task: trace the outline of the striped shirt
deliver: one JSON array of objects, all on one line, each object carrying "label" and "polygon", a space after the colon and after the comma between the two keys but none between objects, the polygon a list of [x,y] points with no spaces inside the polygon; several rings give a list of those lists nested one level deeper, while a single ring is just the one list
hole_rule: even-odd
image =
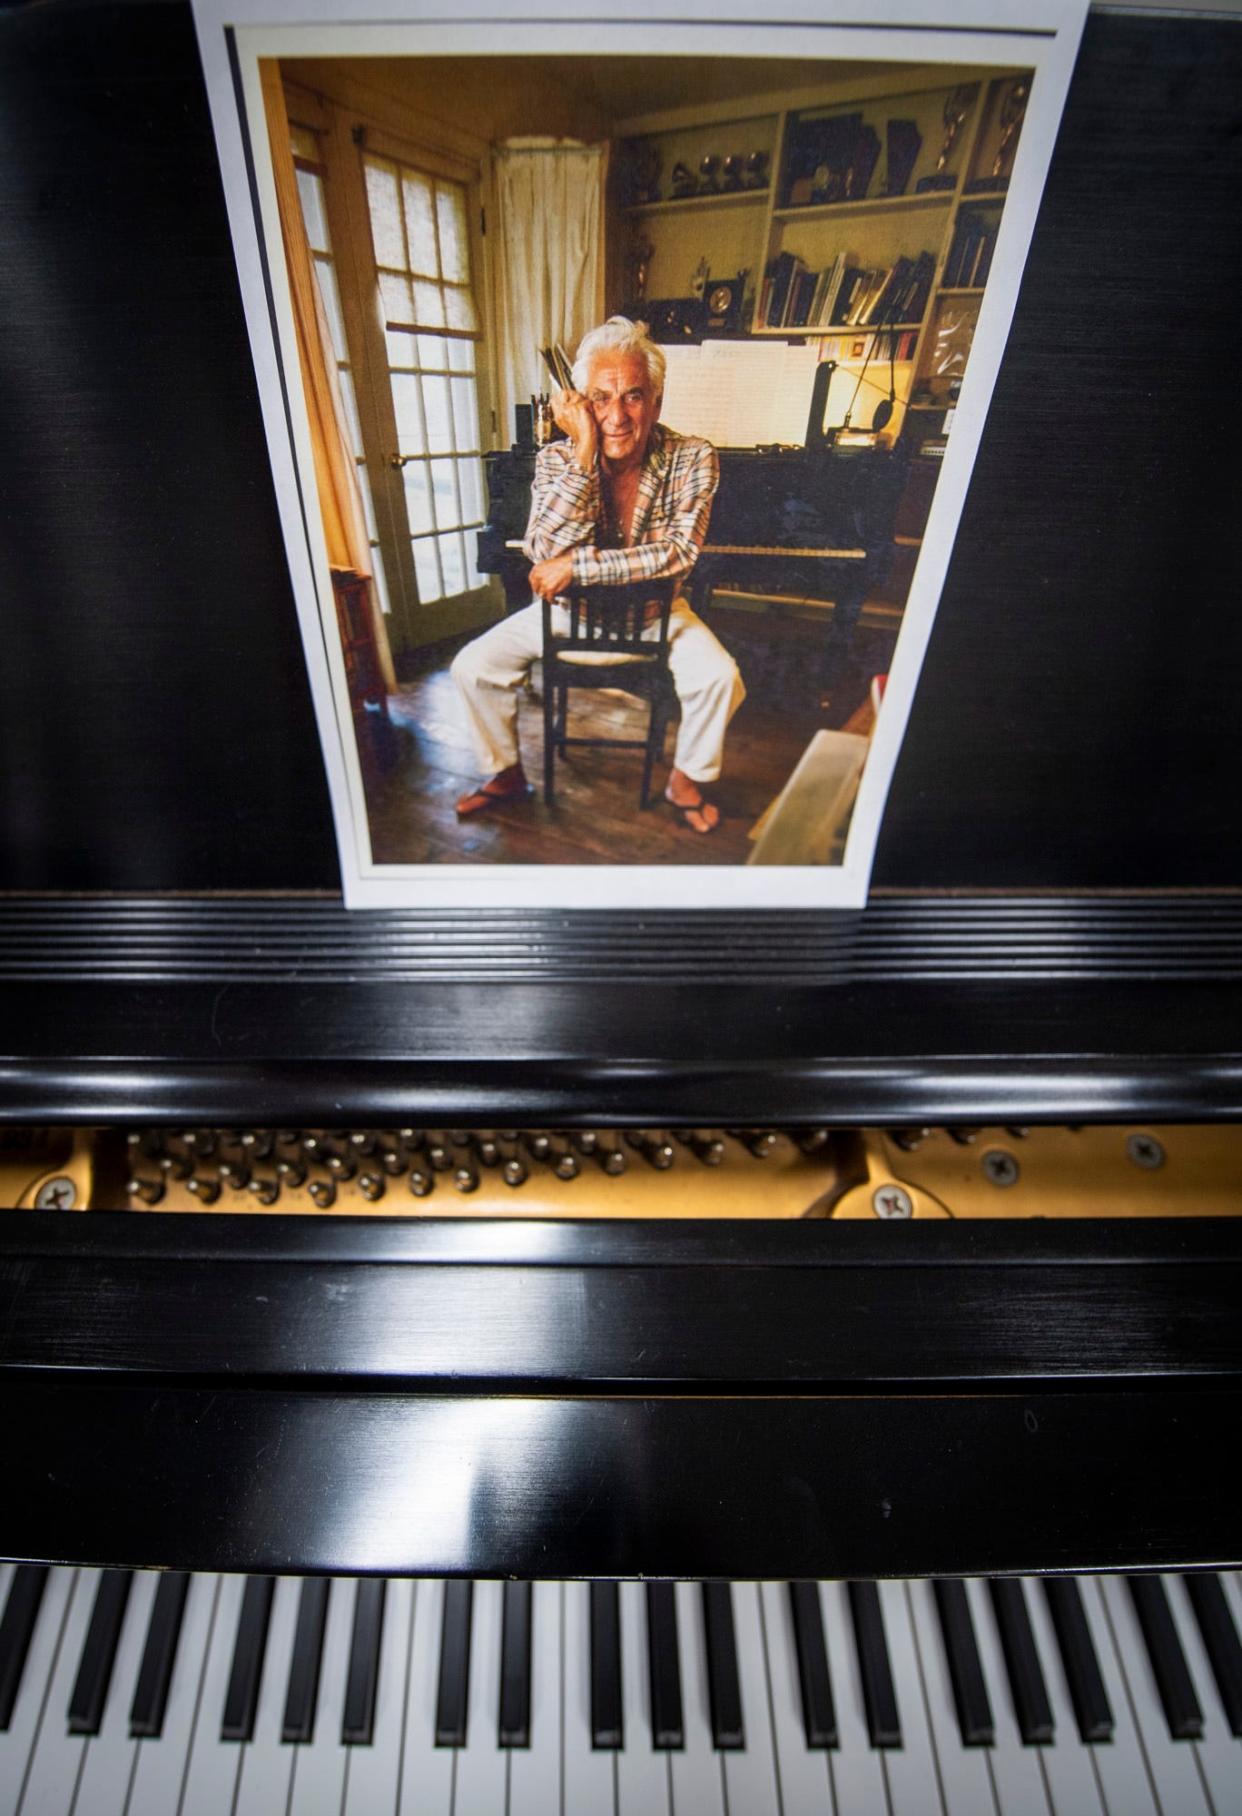
[{"label": "striped shirt", "polygon": [[640,476],[628,546],[605,548],[600,470],[585,472],[574,463],[570,441],[553,441],[538,453],[533,481],[531,512],[523,549],[535,564],[572,549],[574,582],[580,585],[611,585],[686,574],[693,567],[704,542],[720,469],[716,450],[709,442],[656,425],[652,430]]}]

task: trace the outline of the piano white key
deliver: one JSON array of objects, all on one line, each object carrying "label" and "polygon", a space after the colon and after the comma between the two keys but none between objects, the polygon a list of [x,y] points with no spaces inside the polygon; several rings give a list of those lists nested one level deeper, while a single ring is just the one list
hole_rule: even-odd
[{"label": "piano white key", "polygon": [[[340,1816],[344,1797],[348,1754],[353,1750],[342,1745],[341,1736],[357,1585],[356,1580],[334,1578],[331,1585],[324,1636],[318,1702],[313,1741],[285,1746],[293,1756],[288,1816]],[[285,1688],[282,1684],[281,1709],[283,1714]]]},{"label": "piano white key", "polygon": [[136,1761],[138,1741],[129,1736],[129,1711],[140,1668],[158,1577],[154,1571],[139,1571],[133,1576],[98,1734],[88,1739],[73,1809],[82,1815],[123,1810]]},{"label": "piano white key", "polygon": [[[1029,1584],[1027,1603],[1056,1725],[1055,1744],[1041,1750],[1050,1798],[1057,1816],[1110,1816],[1103,1801],[1095,1761],[1096,1747],[1082,1742],[1051,1614],[1042,1585]],[[1114,1743],[1098,1743],[1106,1748]]]},{"label": "piano white key", "polygon": [[71,1810],[87,1738],[68,1733],[67,1712],[102,1571],[94,1568],[79,1570],[74,1584],[63,1635],[49,1687],[47,1705],[30,1760],[25,1792],[18,1807],[23,1816],[65,1816]]},{"label": "piano white key", "polygon": [[343,1816],[376,1816],[380,1812],[396,1811],[400,1776],[403,1720],[407,1703],[412,1621],[416,1586],[410,1579],[391,1579],[387,1585],[378,1674],[373,1745],[349,1747]]},{"label": "piano white key", "polygon": [[1158,1802],[1166,1816],[1211,1816],[1192,1742],[1171,1738],[1138,1616],[1125,1581],[1112,1575],[1098,1579],[1098,1585]]},{"label": "piano white key", "polygon": [[429,1579],[415,1584],[409,1681],[397,1816],[443,1816],[452,1809],[457,1750],[435,1747],[435,1717],[438,1687],[440,1640],[443,1615],[444,1582]]},{"label": "piano white key", "polygon": [[190,1578],[161,1736],[139,1740],[136,1767],[125,1816],[169,1816],[178,1809],[210,1645],[221,1579],[215,1574],[195,1575]]},{"label": "piano white key", "polygon": [[910,1613],[903,1583],[883,1580],[877,1584],[902,1732],[902,1747],[885,1751],[884,1760],[890,1806],[895,1816],[923,1816],[942,1807],[936,1759],[932,1746]]},{"label": "piano white key", "polygon": [[536,1582],[532,1585],[530,1743],[528,1748],[512,1748],[509,1753],[509,1787],[507,1816],[547,1816],[561,1808],[561,1739],[560,1735],[561,1619],[562,1586],[554,1582]]},{"label": "piano white key", "polygon": [[498,1816],[506,1805],[508,1751],[498,1745],[503,1586],[500,1582],[478,1581],[474,1584],[469,1697],[466,1746],[458,1752],[452,1816]]},{"label": "piano white key", "polygon": [[65,1628],[77,1572],[68,1568],[53,1568],[49,1574],[31,1638],[18,1693],[8,1730],[0,1733],[0,1816],[15,1816],[31,1755],[43,1721],[54,1719],[49,1710],[48,1691],[64,1642]]},{"label": "piano white key", "polygon": [[1115,1723],[1113,1742],[1094,1745],[1091,1750],[1096,1762],[1105,1803],[1111,1816],[1161,1816],[1156,1800],[1100,1596],[1098,1579],[1080,1578],[1083,1607]]},{"label": "piano white key", "polygon": [[[724,1755],[713,1749],[705,1629],[700,1584],[683,1581],[675,1584],[685,1743],[684,1748],[667,1753],[673,1816],[725,1816]],[[630,1745],[630,1733],[627,1725],[626,1742]]]},{"label": "piano white key", "polygon": [[243,1748],[236,1742],[221,1742],[220,1730],[245,1582],[243,1575],[228,1575],[221,1578],[199,1701],[194,1716],[189,1758],[178,1816],[216,1816],[232,1811]]},{"label": "piano white key", "polygon": [[771,1712],[783,1816],[824,1816],[833,1809],[828,1751],[810,1748],[806,1745],[793,1618],[787,1583],[764,1583],[760,1588],[771,1700]]},{"label": "piano white key", "polygon": [[768,1698],[767,1671],[758,1583],[742,1582],[732,1585],[732,1594],[745,1748],[723,1752],[727,1801],[730,1810],[776,1811],[781,1807]]},{"label": "piano white key", "polygon": [[[625,1725],[625,1747],[617,1757],[618,1816],[669,1816],[671,1794],[669,1752],[652,1748],[652,1736],[645,1591],[642,1583],[627,1582],[620,1585],[620,1604],[623,1700]],[[679,1651],[685,1647],[679,1630]],[[679,1628],[683,1617],[679,1606]]]},{"label": "piano white key", "polygon": [[1242,1807],[1242,1740],[1234,1737],[1226,1721],[1209,1657],[1184,1581],[1179,1577],[1169,1576],[1165,1583],[1172,1614],[1204,1715],[1203,1739],[1194,1745],[1211,1801],[1217,1813]]},{"label": "piano white key", "polygon": [[286,1809],[295,1748],[282,1741],[281,1732],[293,1647],[301,1580],[282,1576],[275,1583],[262,1666],[252,1739],[245,1743],[217,1743],[238,1747],[242,1755],[233,1816],[268,1816]]},{"label": "piano white key", "polygon": [[[924,1694],[931,1740],[936,1756],[944,1802],[951,1816],[995,1816],[996,1808],[988,1762],[988,1748],[963,1746],[933,1583],[927,1578],[906,1584],[908,1607]],[[902,1712],[904,1734],[905,1715],[903,1697]]]},{"label": "piano white key", "polygon": [[988,1752],[998,1806],[1005,1816],[1050,1816],[1050,1804],[1040,1756],[1041,1748],[1022,1744],[992,1599],[983,1580],[973,1578],[965,1584],[995,1722],[996,1743]]},{"label": "piano white key", "polygon": [[[615,1816],[617,1791],[617,1752],[592,1747],[590,1684],[590,1587],[587,1582],[564,1583],[562,1612],[564,1657],[561,1693],[563,1733],[564,1812],[584,1811],[601,1816]],[[624,1707],[625,1741],[630,1744],[632,1712],[627,1703]]]},{"label": "piano white key", "polygon": [[820,1584],[821,1608],[838,1724],[840,1746],[828,1755],[837,1816],[882,1816],[889,1806],[880,1752],[870,1747],[861,1677],[845,1582],[825,1582]]}]

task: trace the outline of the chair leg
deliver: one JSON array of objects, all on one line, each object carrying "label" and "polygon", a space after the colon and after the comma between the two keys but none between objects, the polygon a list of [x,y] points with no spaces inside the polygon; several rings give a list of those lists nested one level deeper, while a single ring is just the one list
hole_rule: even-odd
[{"label": "chair leg", "polygon": [[651,804],[651,788],[656,754],[662,747],[664,739],[664,708],[659,696],[654,696],[650,704],[648,734],[645,747],[640,798],[640,809],[647,809]]},{"label": "chair leg", "polygon": [[555,714],[555,687],[549,684],[545,678],[543,689],[544,769],[544,794],[546,806],[552,806],[554,799],[554,766],[556,739]]},{"label": "chair leg", "polygon": [[562,684],[557,691],[558,696],[557,719],[557,742],[560,754],[563,759],[567,757],[567,732],[568,690],[567,685]]}]

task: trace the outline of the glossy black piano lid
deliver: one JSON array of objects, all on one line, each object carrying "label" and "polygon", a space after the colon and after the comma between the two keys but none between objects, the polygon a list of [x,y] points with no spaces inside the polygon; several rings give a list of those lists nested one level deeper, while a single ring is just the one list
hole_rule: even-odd
[{"label": "glossy black piano lid", "polygon": [[1236,1510],[1219,1492],[1220,1436],[1242,1412],[1242,1227],[1227,1219],[1103,1226],[1050,1222],[882,1225],[563,1224],[25,1213],[0,1214],[0,1362],[8,1467],[24,1489],[0,1506],[0,1555],[239,1570],[543,1576],[810,1577],[1228,1564],[1239,1560]]}]

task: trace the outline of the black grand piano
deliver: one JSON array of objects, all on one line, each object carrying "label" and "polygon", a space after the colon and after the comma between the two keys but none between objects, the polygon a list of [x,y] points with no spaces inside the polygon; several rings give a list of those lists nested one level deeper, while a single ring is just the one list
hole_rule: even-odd
[{"label": "black grand piano", "polygon": [[[1240,1223],[1229,1217],[938,1219],[341,1216],[71,1209],[54,1172],[39,1205],[0,1211],[0,1810],[160,1816],[273,1810],[517,1812],[1217,1811],[1238,1807],[1239,1525],[1225,1476],[1242,1380]],[[1217,391],[1236,296],[1239,30],[1233,21],[1102,13],[1091,20],[1007,358],[889,810],[869,908],[855,915],[344,914],[311,709],[287,678],[301,662],[259,425],[189,14],[175,5],[10,10],[0,64],[18,152],[0,166],[12,234],[4,523],[16,555],[1,680],[4,899],[0,900],[0,1155],[99,1141],[99,1203],[128,1201],[126,1172],[108,1181],[109,1140],[230,1139],[484,1131],[738,1133],[892,1130],[1237,1124],[1242,1100],[1242,909],[1235,716],[1220,677],[1239,665],[1230,424],[1184,402]],[[193,293],[199,331],[170,333]]]}]

